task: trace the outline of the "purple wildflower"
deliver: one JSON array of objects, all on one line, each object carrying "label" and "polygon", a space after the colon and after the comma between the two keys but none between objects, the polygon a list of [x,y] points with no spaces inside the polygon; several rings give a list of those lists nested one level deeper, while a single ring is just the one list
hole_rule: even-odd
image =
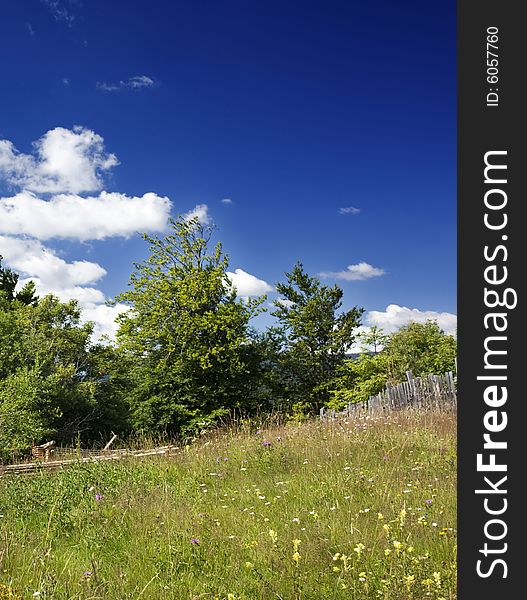
[{"label": "purple wildflower", "polygon": [[273,444],[271,442],[266,440],[267,441],[263,441],[261,445],[265,447],[269,447]]},{"label": "purple wildflower", "polygon": [[100,493],[96,493],[95,495],[95,499],[97,502],[101,500],[102,500],[102,495]]},{"label": "purple wildflower", "polygon": [[84,577],[88,578],[89,577],[93,574],[92,573],[91,571],[85,571],[84,573]]},{"label": "purple wildflower", "polygon": [[199,545],[200,541],[198,538],[193,537],[192,539],[191,537],[190,543],[194,545]]},{"label": "purple wildflower", "polygon": [[256,435],[260,435],[262,432],[262,430],[261,429],[257,429],[256,431]]},{"label": "purple wildflower", "polygon": [[425,502],[425,503],[427,506],[431,506],[433,502],[433,500],[431,499],[427,499]]}]

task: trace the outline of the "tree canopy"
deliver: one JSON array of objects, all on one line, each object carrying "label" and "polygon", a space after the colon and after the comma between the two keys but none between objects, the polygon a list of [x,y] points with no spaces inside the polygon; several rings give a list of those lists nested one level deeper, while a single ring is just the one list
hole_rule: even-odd
[{"label": "tree canopy", "polygon": [[190,429],[227,414],[247,401],[239,382],[249,375],[249,365],[243,348],[249,343],[248,326],[250,320],[258,311],[263,299],[243,301],[239,299],[227,275],[228,260],[219,242],[211,249],[212,227],[201,225],[197,219],[171,221],[171,232],[162,238],[144,236],[150,247],[150,254],[144,263],[137,264],[130,280],[130,289],[117,298],[130,306],[130,311],[121,315],[118,336],[119,344],[131,359],[134,388],[131,399],[133,420],[135,427],[149,431],[172,432]]},{"label": "tree canopy", "polygon": [[[455,369],[456,339],[443,333],[436,323],[411,323],[388,336],[378,326],[358,334],[364,308],[356,306],[343,310],[344,292],[338,285],[329,286],[307,273],[299,261],[275,287],[279,295],[269,311],[276,321],[262,332],[252,327],[252,319],[266,308],[265,298],[240,299],[228,275],[228,259],[220,243],[213,244],[214,227],[182,217],[172,221],[169,232],[163,238],[144,235],[149,251],[145,261],[135,264],[127,290],[115,298],[129,307],[118,318],[117,340],[105,344],[94,342],[92,324],[82,322],[81,309],[76,301],[62,302],[52,294],[39,299],[33,281],[21,286],[19,274],[0,265],[0,459],[5,459],[51,437],[65,443],[96,443],[113,431],[123,436],[140,432],[152,435],[189,436],[234,414],[249,415],[258,411],[278,410],[296,419],[315,414],[321,406],[337,408],[347,403],[365,400],[388,385],[404,380],[410,370],[416,377]],[[357,359],[349,354],[359,341],[364,349]]]}]

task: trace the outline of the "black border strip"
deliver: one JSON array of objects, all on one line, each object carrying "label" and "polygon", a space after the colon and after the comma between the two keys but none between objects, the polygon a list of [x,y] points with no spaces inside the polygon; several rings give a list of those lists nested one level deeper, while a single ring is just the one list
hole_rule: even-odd
[{"label": "black border strip", "polygon": [[[458,0],[458,386],[459,498],[458,597],[462,600],[477,599],[516,598],[524,588],[522,579],[527,567],[519,564],[527,541],[524,535],[527,518],[527,500],[520,492],[527,470],[523,461],[527,439],[527,421],[524,416],[527,402],[527,367],[522,315],[526,256],[524,227],[520,214],[526,199],[524,176],[527,172],[525,112],[527,103],[520,90],[524,79],[527,36],[522,30],[521,1]],[[487,55],[487,38],[496,27],[498,49],[489,48],[497,57],[498,82],[486,79],[496,72],[491,68],[493,57]],[[489,434],[491,440],[506,442],[507,448],[484,449],[485,419],[488,426],[497,430]],[[491,462],[494,453],[496,464],[506,466],[507,471],[477,471],[478,453],[483,465]],[[510,307],[488,307],[496,297],[489,293],[485,302],[485,288],[495,291]],[[499,151],[507,154],[487,154],[487,163],[506,165],[506,169],[489,169],[485,183],[485,154]],[[506,213],[507,223],[502,229],[493,230],[485,225],[485,213],[490,224],[501,225]],[[486,278],[500,280],[507,270],[507,280],[500,284],[485,281],[485,269],[492,266]],[[506,354],[488,354],[485,368],[485,344],[493,350],[505,350]],[[503,318],[488,318],[485,329],[485,315],[498,312],[507,315]],[[485,193],[498,189],[487,196],[487,204],[498,206],[507,201],[501,209],[485,207]],[[481,376],[493,378],[506,375],[507,380],[477,379]],[[504,393],[502,387],[507,387],[507,400],[500,406]],[[506,330],[497,333],[496,325],[502,327],[507,323]],[[518,306],[512,307],[516,293]],[[489,340],[493,335],[506,338]],[[492,396],[492,386],[498,387]]]}]

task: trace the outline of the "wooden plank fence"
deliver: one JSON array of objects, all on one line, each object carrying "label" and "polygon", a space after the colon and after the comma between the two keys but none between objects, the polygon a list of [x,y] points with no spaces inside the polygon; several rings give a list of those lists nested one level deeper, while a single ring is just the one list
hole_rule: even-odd
[{"label": "wooden plank fence", "polygon": [[29,462],[7,465],[0,465],[0,478],[4,475],[34,472],[37,472],[43,469],[48,470],[53,470],[69,466],[75,464],[94,462],[101,462],[121,460],[127,458],[139,458],[155,456],[170,456],[175,454],[180,449],[176,446],[170,445],[147,450],[134,450],[120,449],[112,451],[95,451],[70,449],[67,453],[57,453],[59,458],[65,455],[70,455],[70,458],[60,458],[53,460],[39,460],[36,462]]},{"label": "wooden plank fence", "polygon": [[349,403],[345,410],[338,412],[334,410],[330,411],[321,408],[320,413],[320,419],[348,417],[358,413],[370,413],[384,411],[398,410],[409,407],[420,409],[450,410],[457,407],[457,401],[456,378],[451,371],[441,375],[430,375],[420,378],[414,378],[411,372],[407,372],[407,381],[401,383],[394,386],[389,386],[379,394],[372,396],[365,402]]}]

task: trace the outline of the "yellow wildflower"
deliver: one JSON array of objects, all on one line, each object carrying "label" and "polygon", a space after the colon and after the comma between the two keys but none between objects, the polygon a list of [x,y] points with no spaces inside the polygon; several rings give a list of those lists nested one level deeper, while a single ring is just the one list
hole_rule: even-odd
[{"label": "yellow wildflower", "polygon": [[301,558],[301,556],[297,551],[293,553],[292,560],[297,564],[298,564]]},{"label": "yellow wildflower", "polygon": [[434,580],[437,587],[440,588],[441,586],[441,574],[438,572],[434,572],[433,575]]},{"label": "yellow wildflower", "polygon": [[355,552],[360,556],[364,549],[365,549],[365,545],[361,543],[358,543],[354,549]]}]

